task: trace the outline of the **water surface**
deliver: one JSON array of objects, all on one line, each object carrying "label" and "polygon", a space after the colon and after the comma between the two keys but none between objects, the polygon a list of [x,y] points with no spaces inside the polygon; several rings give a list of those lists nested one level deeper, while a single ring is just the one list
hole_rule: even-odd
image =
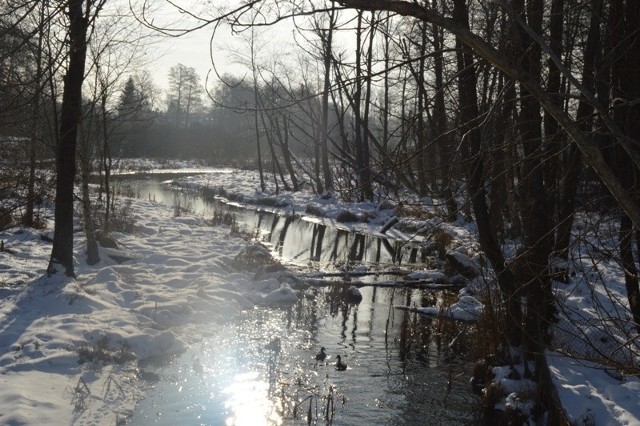
[{"label": "water surface", "polygon": [[[289,309],[257,308],[246,313],[236,322],[207,331],[202,341],[194,345],[176,361],[157,370],[162,379],[139,406],[131,424],[136,425],[156,424],[161,425],[191,424],[234,425],[290,424],[387,425],[470,425],[480,423],[479,400],[469,387],[471,363],[463,347],[449,346],[456,336],[461,343],[471,331],[460,326],[406,314],[388,307],[397,302],[434,303],[435,299],[425,300],[421,292],[411,290],[365,288],[360,305],[346,305],[339,291],[332,289],[319,290]],[[329,355],[325,362],[317,362],[314,357],[322,345]],[[348,365],[347,371],[337,371],[334,365],[338,354]],[[277,338],[280,342],[280,351],[268,349]]]},{"label": "water surface", "polygon": [[[346,303],[344,296],[347,285],[309,289],[296,305],[286,308],[254,308],[230,324],[203,326],[193,338],[197,341],[185,354],[165,365],[143,365],[143,369],[155,371],[162,380],[149,388],[129,423],[133,425],[252,425],[275,424],[398,425],[469,425],[481,423],[479,398],[471,390],[469,383],[472,361],[467,342],[471,340],[474,326],[418,316],[394,309],[393,305],[432,306],[441,298],[451,297],[449,293],[401,288],[362,287],[363,301],[357,305]],[[120,178],[118,184],[134,195],[211,217],[216,210],[233,213],[246,228],[257,230],[286,264],[326,264],[351,261],[376,263],[421,262],[426,256],[415,246],[382,236],[360,232],[351,232],[316,221],[239,207],[177,190],[166,183],[173,175]],[[338,354],[348,365],[347,371],[337,371],[334,365]],[[314,356],[324,346],[329,356],[325,362],[316,362]]]}]

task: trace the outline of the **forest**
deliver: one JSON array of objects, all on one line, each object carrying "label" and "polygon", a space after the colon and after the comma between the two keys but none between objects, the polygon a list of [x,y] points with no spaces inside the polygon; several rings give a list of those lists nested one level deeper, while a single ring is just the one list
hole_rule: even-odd
[{"label": "forest", "polygon": [[[104,0],[7,1],[0,8],[0,227],[39,227],[39,208],[49,200],[55,204],[55,232],[48,272],[74,276],[73,252],[74,207],[82,210],[89,264],[96,249],[95,228],[108,229],[112,169],[124,158],[201,159],[211,164],[258,170],[262,193],[267,179],[280,191],[311,191],[319,197],[354,202],[401,200],[409,192],[419,201],[402,203],[397,215],[410,216],[420,209],[420,199],[435,205],[444,222],[473,221],[484,261],[491,271],[488,300],[493,313],[492,327],[500,332],[489,339],[486,354],[506,361],[515,347],[531,362],[541,384],[547,380],[545,355],[563,307],[554,295],[553,286],[581,278],[576,263],[586,249],[591,263],[615,262],[626,292],[619,318],[602,316],[594,327],[611,327],[625,355],[589,352],[599,362],[638,375],[640,354],[640,287],[639,283],[640,205],[640,3],[635,0],[250,0],[217,5],[151,0],[130,3]],[[244,72],[238,74],[217,66],[217,52],[212,49],[212,72],[205,77],[187,64],[172,64],[164,91],[152,77],[142,59],[145,49],[163,37],[181,37],[195,31],[210,31],[213,43],[225,29],[242,41],[234,59]],[[281,26],[291,40],[291,51],[280,52],[268,42]],[[106,212],[95,212],[90,188],[98,174],[100,197],[106,197]],[[606,285],[606,277],[595,278],[594,287]]]}]

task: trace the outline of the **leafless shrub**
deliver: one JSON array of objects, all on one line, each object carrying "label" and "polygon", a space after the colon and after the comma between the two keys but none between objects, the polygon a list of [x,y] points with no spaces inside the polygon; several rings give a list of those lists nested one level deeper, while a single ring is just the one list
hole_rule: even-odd
[{"label": "leafless shrub", "polygon": [[321,207],[315,204],[312,203],[307,205],[305,209],[305,213],[321,217],[324,217],[324,212]]},{"label": "leafless shrub", "polygon": [[[556,305],[560,313],[559,322],[554,325],[553,348],[568,356],[580,360],[592,362],[605,368],[628,374],[640,375],[640,344],[624,286],[624,270],[620,257],[617,222],[609,216],[594,214],[580,216],[573,242],[570,260],[567,267],[571,279],[565,291],[565,286],[558,286],[556,293]],[[569,296],[579,296],[589,301],[590,309],[586,310],[580,305],[572,303]]]},{"label": "leafless shrub", "polygon": [[9,227],[13,222],[12,214],[12,210],[6,207],[2,206],[0,206],[0,230],[3,230]]},{"label": "leafless shrub", "polygon": [[501,383],[493,382],[484,389],[482,393],[482,402],[484,406],[492,408],[502,400],[506,395]]},{"label": "leafless shrub", "polygon": [[119,208],[115,208],[112,212],[107,228],[107,232],[116,231],[126,233],[133,233],[135,228],[135,224],[132,213],[131,208],[132,200],[127,200],[124,205]]},{"label": "leafless shrub", "polygon": [[215,210],[211,221],[211,226],[220,226],[224,225],[229,226],[237,226],[236,216],[233,213]]},{"label": "leafless shrub", "polygon": [[416,204],[398,203],[396,210],[396,216],[407,217],[422,220],[428,220],[434,218],[434,214],[424,209],[422,204]]},{"label": "leafless shrub", "polygon": [[267,267],[279,267],[282,265],[277,260],[273,258],[270,251],[263,245],[258,243],[250,244],[244,247],[238,254],[234,260],[234,268],[241,270],[245,270],[255,272],[262,270]]},{"label": "leafless shrub", "polygon": [[475,325],[476,332],[471,334],[472,350],[477,358],[485,359],[494,358],[499,355],[499,348],[506,347],[507,343],[505,337],[506,334],[504,320],[505,316],[504,307],[497,291],[491,289],[492,283],[485,283],[486,291],[482,294],[481,298],[484,308],[478,320]]},{"label": "leafless shrub", "polygon": [[228,226],[230,229],[230,235],[235,236],[243,236],[243,233],[239,224],[236,219],[235,215],[229,212],[215,210],[210,224],[213,226]]},{"label": "leafless shrub", "polygon": [[180,217],[185,213],[189,214],[192,210],[192,206],[189,204],[185,206],[182,206],[181,203],[180,199],[176,197],[174,201],[173,210],[174,208],[174,217]]}]

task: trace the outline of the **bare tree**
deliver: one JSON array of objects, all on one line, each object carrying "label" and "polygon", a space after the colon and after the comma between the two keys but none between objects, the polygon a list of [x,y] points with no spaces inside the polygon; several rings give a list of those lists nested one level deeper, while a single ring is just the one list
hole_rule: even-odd
[{"label": "bare tree", "polygon": [[43,40],[45,28],[45,2],[42,2],[38,15],[38,26],[36,58],[35,93],[34,91],[32,106],[33,110],[31,120],[31,133],[29,151],[29,173],[27,201],[26,210],[24,220],[24,225],[28,227],[32,227],[34,223],[35,186],[36,178],[36,154],[39,137],[41,96],[43,90],[41,90],[43,79]]},{"label": "bare tree", "polygon": [[48,274],[59,272],[62,267],[66,276],[75,276],[73,258],[73,200],[74,180],[76,172],[76,143],[79,125],[82,118],[82,84],[84,80],[85,67],[89,30],[95,21],[106,0],[67,0],[64,5],[68,20],[69,61],[65,78],[61,110],[60,127],[60,140],[57,148],[56,163],[56,172],[57,180],[56,189],[54,238],[50,262],[48,268]]},{"label": "bare tree", "polygon": [[333,51],[333,35],[337,20],[337,14],[336,10],[332,8],[328,16],[327,29],[321,29],[318,21],[316,27],[321,39],[323,51],[322,53],[324,70],[323,81],[322,104],[321,138],[320,142],[322,159],[322,165],[325,190],[331,192],[333,191],[333,179],[329,162],[329,92],[331,88],[331,67]]},{"label": "bare tree", "polygon": [[182,64],[178,64],[170,68],[169,73],[168,113],[174,115],[176,126],[182,128],[188,128],[191,121],[191,114],[202,106],[202,99],[203,89],[198,75],[195,68],[186,66]]}]

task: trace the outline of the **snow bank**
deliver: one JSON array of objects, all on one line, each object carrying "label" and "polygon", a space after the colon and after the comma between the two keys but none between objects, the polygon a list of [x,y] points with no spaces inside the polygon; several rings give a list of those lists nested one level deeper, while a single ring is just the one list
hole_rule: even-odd
[{"label": "snow bank", "polygon": [[460,321],[475,322],[480,318],[484,305],[473,296],[460,296],[456,302],[448,306],[414,307],[409,307],[400,305],[396,305],[395,308],[408,310],[433,317],[445,317]]},{"label": "snow bank", "polygon": [[617,377],[608,370],[594,363],[569,359],[557,353],[549,352],[547,358],[554,382],[570,420],[578,424],[609,425],[613,424],[626,425],[640,425],[640,379],[632,376]]}]

